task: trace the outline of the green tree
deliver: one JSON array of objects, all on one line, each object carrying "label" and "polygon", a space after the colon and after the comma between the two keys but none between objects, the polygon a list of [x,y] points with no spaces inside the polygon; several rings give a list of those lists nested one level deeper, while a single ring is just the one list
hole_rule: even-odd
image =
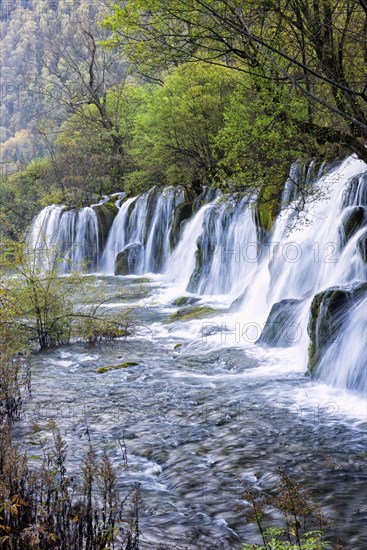
[{"label": "green tree", "polygon": [[[137,110],[140,104],[139,87],[132,82],[124,82],[109,91],[106,96],[106,111],[109,117],[114,120],[114,127],[113,132],[100,124],[100,113],[95,105],[84,106],[82,110],[74,114],[62,125],[61,130],[55,141],[55,153],[53,161],[54,172],[60,172],[60,183],[64,191],[66,202],[74,204],[87,204],[98,199],[103,195],[120,190],[122,186],[122,177],[131,172],[131,161],[130,152],[134,122]],[[117,152],[112,135],[119,139],[120,147]]]},{"label": "green tree", "polygon": [[322,144],[326,142],[340,143],[348,150],[357,153],[361,158],[366,159],[367,120],[366,115],[367,87],[365,67],[367,52],[366,30],[367,6],[364,0],[318,0],[311,3],[307,0],[252,0],[248,2],[237,0],[142,0],[138,2],[132,0],[114,5],[114,14],[106,19],[107,26],[115,32],[113,44],[120,44],[141,72],[151,72],[158,67],[165,68],[185,61],[200,60],[213,64],[222,64],[238,71],[246,72],[272,82],[288,83],[288,93],[305,97],[308,104],[308,119],[302,126],[302,131],[311,134]]},{"label": "green tree", "polygon": [[236,79],[225,67],[216,67],[198,63],[181,65],[167,75],[162,86],[156,85],[145,85],[141,91],[144,100],[137,112],[131,153],[133,171],[126,181],[129,189],[141,190],[155,184],[162,184],[192,186],[197,193],[202,189],[202,185],[210,183],[216,175],[219,157],[218,151],[213,146],[215,137],[223,126],[225,109],[232,91],[236,84]]},{"label": "green tree", "polygon": [[288,174],[290,164],[296,159],[306,159],[312,149],[312,140],[304,137],[299,130],[299,126],[307,119],[307,104],[304,99],[289,95],[286,85],[282,87],[269,81],[265,84],[255,77],[247,75],[241,75],[238,79],[239,84],[230,96],[230,100],[224,112],[224,125],[216,137],[216,146],[222,150],[223,158],[220,165],[224,175],[235,188],[256,188],[271,184],[281,189]]},{"label": "green tree", "polygon": [[24,169],[7,177],[0,177],[0,239],[9,238],[15,240],[22,239],[27,228],[30,224],[33,218],[44,205],[62,200],[62,194],[58,192],[57,185],[54,184],[52,174],[50,161],[47,159],[35,159],[28,164]]}]

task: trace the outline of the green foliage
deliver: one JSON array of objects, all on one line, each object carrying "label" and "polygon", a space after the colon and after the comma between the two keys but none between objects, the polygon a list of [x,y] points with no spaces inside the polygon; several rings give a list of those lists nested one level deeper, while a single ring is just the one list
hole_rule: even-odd
[{"label": "green foliage", "polygon": [[60,182],[65,191],[65,201],[74,205],[85,205],[105,195],[121,189],[123,185],[123,177],[131,171],[131,157],[130,153],[134,120],[141,101],[142,91],[140,87],[131,83],[122,84],[108,91],[106,98],[106,115],[111,124],[101,124],[99,111],[95,105],[88,105],[70,117],[63,125],[55,143],[56,154],[55,161],[62,168]]},{"label": "green foliage", "polygon": [[[279,483],[274,496],[261,490],[246,481],[241,498],[241,502],[236,508],[239,513],[244,516],[247,521],[256,523],[260,535],[262,540],[262,544],[245,544],[242,550],[283,550],[287,549],[302,550],[321,550],[325,548],[330,548],[330,542],[325,540],[324,531],[327,520],[309,494],[302,486],[287,475],[283,471],[279,471]],[[283,527],[265,526],[269,521],[268,517],[272,509],[281,512]],[[339,542],[335,548],[342,550],[343,546]]]},{"label": "green foliage", "polygon": [[51,183],[50,164],[49,159],[36,159],[31,162],[21,171],[7,177],[3,176],[0,180],[0,214],[1,236],[17,240],[22,236],[34,217],[43,206],[50,203],[54,198],[57,201],[61,199],[61,194],[57,187]]},{"label": "green foliage", "polygon": [[[367,155],[362,131],[365,126],[364,101],[360,71],[365,55],[360,39],[364,17],[361,7],[354,3],[347,9],[322,0],[306,10],[304,3],[293,0],[276,4],[253,0],[249,2],[212,0],[199,4],[190,0],[145,0],[116,3],[106,16],[104,28],[96,26],[99,9],[93,8],[86,19],[82,1],[75,9],[78,23],[61,18],[58,38],[50,43],[43,25],[39,43],[51,46],[40,67],[43,94],[48,95],[49,107],[55,106],[56,91],[62,106],[56,120],[45,121],[39,117],[38,130],[48,160],[38,161],[2,182],[0,193],[0,217],[7,237],[18,238],[39,208],[52,202],[62,202],[70,206],[80,206],[97,201],[102,195],[123,189],[135,195],[155,185],[182,185],[199,193],[204,185],[215,185],[230,193],[253,191],[259,196],[258,219],[261,227],[268,232],[279,209],[279,198],[291,163],[296,160],[307,161],[315,156],[333,158],[354,150],[363,158]],[[150,80],[126,75],[124,62],[117,59],[119,47],[132,63],[129,67],[156,79]],[[5,25],[12,35],[19,31],[11,14]],[[51,23],[47,6],[43,4],[42,23]],[[61,15],[65,13],[66,3],[60,0],[58,7]],[[6,97],[5,108],[14,108],[14,101]],[[59,120],[65,120],[67,107],[69,117],[59,130]],[[35,32],[33,23],[29,27],[30,36]],[[44,95],[41,111],[47,103]]]},{"label": "green foliage", "polygon": [[247,75],[238,78],[238,85],[231,95],[229,105],[224,114],[225,122],[216,139],[217,148],[223,151],[223,159],[220,164],[223,176],[229,177],[228,190],[233,187],[238,188],[257,189],[269,186],[281,189],[288,174],[290,164],[296,159],[306,159],[312,150],[312,141],[306,139],[300,131],[300,126],[307,117],[307,105],[305,101],[290,94],[290,88],[286,83],[282,86]]},{"label": "green foliage", "polygon": [[[105,17],[105,25],[115,33],[109,44],[121,45],[132,62],[143,72],[153,74],[184,62],[201,60],[206,63],[226,65],[232,69],[253,75],[282,89],[286,81],[289,85],[288,92],[292,98],[306,98],[308,109],[308,119],[302,131],[317,137],[319,143],[340,143],[366,160],[367,154],[364,147],[367,129],[365,80],[360,69],[365,64],[366,52],[364,35],[367,13],[362,1],[341,3],[336,0],[322,0],[309,5],[306,1],[291,0],[275,2],[230,0],[211,0],[204,2],[189,0],[128,0],[122,4],[115,2],[113,14]],[[254,112],[263,113],[255,107]]]},{"label": "green foliage", "polygon": [[234,79],[225,68],[204,65],[199,63],[194,63],[180,66],[166,75],[163,85],[145,85],[141,90],[143,101],[137,112],[131,153],[133,168],[132,173],[125,179],[128,190],[141,191],[153,185],[173,185],[178,184],[185,185],[209,183],[216,173],[217,159],[212,147],[213,140],[223,124],[223,113],[235,83]]},{"label": "green foliage", "polygon": [[22,343],[26,347],[33,342],[38,344],[41,349],[50,346],[69,342],[72,336],[73,300],[77,286],[82,285],[82,278],[76,274],[72,274],[70,278],[59,278],[57,271],[57,266],[50,266],[45,269],[39,264],[34,254],[26,255],[17,259],[16,275],[6,280],[5,285],[8,302],[12,307],[10,321],[6,323],[3,330],[16,331],[22,338]]},{"label": "green foliage", "polygon": [[[106,340],[129,335],[133,332],[134,328],[128,317],[128,312],[117,315],[100,312],[100,306],[102,301],[96,304],[95,290],[89,304],[88,291],[88,281],[78,271],[73,271],[66,277],[60,277],[58,267],[63,258],[54,260],[52,251],[43,251],[43,261],[33,252],[22,253],[17,246],[12,254],[13,275],[4,274],[0,283],[0,335],[2,340],[13,353],[34,347],[43,348],[68,343],[73,339],[81,339],[94,343],[101,340]],[[88,302],[82,304],[82,297]]]},{"label": "green foliage", "polygon": [[297,550],[321,550],[325,548],[330,548],[330,542],[323,540],[323,534],[319,531],[310,531],[301,536],[299,542],[291,542],[288,540],[284,540],[286,533],[281,529],[273,527],[264,530],[264,535],[266,538],[266,546],[253,544],[245,544],[242,548],[242,550],[284,550],[288,549]]}]

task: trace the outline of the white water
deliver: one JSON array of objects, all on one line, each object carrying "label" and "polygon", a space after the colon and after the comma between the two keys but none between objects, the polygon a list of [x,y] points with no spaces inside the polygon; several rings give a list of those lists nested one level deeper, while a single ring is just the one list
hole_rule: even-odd
[{"label": "white water", "polygon": [[344,322],[343,330],[335,342],[332,343],[321,360],[319,370],[322,375],[322,379],[327,383],[333,386],[351,388],[358,388],[365,396],[367,391],[367,379],[366,375],[367,361],[366,353],[367,333],[367,298],[366,297],[349,310],[347,317]]},{"label": "white water", "polygon": [[[327,288],[338,286],[352,288],[359,283],[367,280],[367,268],[357,249],[357,242],[367,228],[359,229],[346,243],[342,228],[342,221],[351,208],[359,205],[366,207],[366,179],[361,178],[353,193],[346,195],[351,178],[366,171],[366,164],[350,156],[341,166],[320,179],[315,185],[316,190],[326,189],[329,196],[327,200],[312,202],[306,206],[302,216],[308,222],[291,232],[298,204],[296,200],[278,216],[272,233],[262,245],[258,241],[253,209],[245,198],[236,203],[217,199],[200,207],[184,227],[182,235],[174,250],[170,250],[170,236],[175,208],[184,201],[183,191],[169,187],[159,192],[154,188],[137,198],[130,198],[123,203],[110,231],[101,261],[101,272],[113,273],[116,254],[129,244],[138,242],[144,245],[143,273],[163,273],[166,284],[173,291],[166,296],[179,296],[188,291],[203,296],[214,303],[219,297],[227,299],[227,303],[241,296],[236,312],[226,318],[228,323],[263,327],[273,305],[283,299],[297,299],[302,301],[297,312],[300,335],[292,352],[295,361],[306,371],[308,342],[307,325],[311,301],[315,294]],[[45,208],[36,219],[30,232],[29,241],[33,247],[40,249],[44,242],[73,242],[73,247],[60,246],[65,255],[61,268],[67,271],[72,261],[78,265],[89,256],[93,247],[98,251],[98,230],[94,210],[86,208],[77,213],[65,211],[62,207],[54,206]],[[327,350],[318,370],[318,376],[330,384],[364,391],[366,376],[364,366],[365,304],[352,307],[344,324],[343,337]],[[287,201],[296,195],[291,178],[286,184],[283,199]],[[192,323],[190,331],[198,333],[199,327]],[[97,266],[99,256],[97,251],[92,263]]]},{"label": "white water", "polygon": [[[170,258],[166,273],[168,280],[176,286],[181,292],[185,292],[190,280],[190,278],[195,266],[195,256],[197,248],[196,242],[203,232],[203,222],[206,214],[214,205],[208,204],[201,208],[187,225],[180,240]],[[184,257],[184,263],[182,260]]]},{"label": "white water", "polygon": [[[289,233],[288,229],[292,223],[294,215],[294,204],[281,214],[276,222],[272,238],[265,250],[261,251],[263,256],[240,310],[233,320],[241,322],[241,327],[254,324],[255,328],[263,327],[273,304],[285,299],[305,299],[297,322],[299,338],[297,337],[293,351],[296,361],[305,368],[307,364],[307,350],[309,342],[307,327],[311,302],[315,294],[329,287],[336,286],[352,287],[358,283],[367,280],[366,266],[357,251],[356,244],[364,229],[357,232],[343,249],[340,240],[341,223],[345,210],[343,206],[348,181],[366,169],[364,162],[348,158],[338,170],[320,179],[317,185],[330,189],[330,199],[306,206],[306,213],[310,222],[300,230]],[[365,344],[366,311],[362,304],[357,311],[351,311],[344,333],[338,344],[328,351],[318,369],[318,377],[333,385],[355,389],[361,392],[365,392],[366,374]],[[364,180],[358,188],[353,204],[359,204],[366,184]]]},{"label": "white water", "polygon": [[111,228],[108,237],[101,260],[101,267],[103,271],[109,274],[114,274],[114,266],[115,258],[118,252],[122,251],[126,244],[128,244],[127,240],[127,227],[129,220],[129,207],[138,197],[134,197],[128,199],[122,204]]},{"label": "white water", "polygon": [[251,251],[257,250],[257,232],[254,217],[254,210],[248,206],[248,201],[245,197],[238,204],[225,203],[209,211],[204,223],[204,234],[202,242],[203,267],[195,291],[201,294],[229,294],[235,297],[237,290],[241,291],[244,285],[252,276],[256,267],[256,252],[253,261],[244,262],[243,258],[245,254],[251,259]]},{"label": "white water", "polygon": [[[308,224],[299,230],[288,232],[293,222],[295,207],[294,203],[279,216],[275,224],[272,237],[259,255],[260,260],[258,269],[254,278],[255,280],[241,310],[249,312],[257,320],[265,321],[272,305],[284,299],[300,299],[311,296],[323,289],[336,284],[344,284],[366,279],[366,269],[356,249],[356,241],[359,235],[354,236],[344,249],[340,249],[339,233],[343,210],[341,205],[348,180],[365,169],[364,162],[348,158],[338,170],[322,178],[317,185],[330,189],[330,199],[306,205],[306,213],[309,220]],[[249,258],[243,257],[243,261],[247,262]]]},{"label": "white water", "polygon": [[64,206],[52,205],[45,208],[34,221],[27,236],[27,244],[30,249],[35,251],[36,259],[41,266],[52,265],[57,262],[57,266],[61,273],[66,273],[73,269],[92,270],[97,266],[100,252],[99,247],[99,234],[98,219],[94,210],[90,206],[79,210],[66,210]]},{"label": "white water", "polygon": [[141,243],[144,248],[144,258],[142,262],[141,272],[149,272],[156,273],[164,271],[168,261],[170,250],[170,229],[175,207],[183,201],[183,191],[169,186],[157,194],[157,189],[153,188],[138,197],[130,198],[123,203],[112,225],[102,258],[101,269],[108,274],[114,273],[116,255],[124,249],[129,243]]}]

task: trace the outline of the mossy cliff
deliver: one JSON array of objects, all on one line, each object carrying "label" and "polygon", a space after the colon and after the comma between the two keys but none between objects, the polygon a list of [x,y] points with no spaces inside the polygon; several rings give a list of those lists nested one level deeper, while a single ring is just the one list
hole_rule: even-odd
[{"label": "mossy cliff", "polygon": [[335,341],[342,328],[345,317],[352,304],[358,302],[367,292],[367,283],[362,283],[353,288],[344,288],[334,287],[326,290],[315,295],[312,302],[307,330],[310,338],[310,342],[308,352],[308,372],[314,375],[327,348]]},{"label": "mossy cliff", "polygon": [[193,206],[192,202],[187,202],[178,205],[175,209],[174,214],[173,220],[170,233],[170,246],[172,250],[178,242],[182,234],[184,223],[186,221],[192,216],[193,210]]},{"label": "mossy cliff", "polygon": [[94,206],[93,207],[98,219],[99,231],[99,241],[101,250],[105,246],[108,236],[109,231],[118,212],[118,209],[114,201],[111,200],[103,204]]},{"label": "mossy cliff", "polygon": [[279,213],[281,208],[281,203],[283,187],[276,184],[262,186],[256,205],[255,214],[256,224],[257,224],[259,240],[262,241],[267,233],[271,230],[275,220]]}]

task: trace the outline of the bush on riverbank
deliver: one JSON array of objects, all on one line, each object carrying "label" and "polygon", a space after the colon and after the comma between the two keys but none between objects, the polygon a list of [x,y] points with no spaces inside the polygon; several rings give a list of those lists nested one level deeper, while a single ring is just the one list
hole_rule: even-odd
[{"label": "bush on riverbank", "polygon": [[108,340],[132,334],[135,328],[129,318],[129,312],[116,314],[101,309],[101,301],[96,300],[95,292],[93,292],[89,303],[80,303],[81,299],[85,302],[85,296],[91,293],[89,287],[90,281],[78,271],[73,271],[67,278],[59,275],[59,263],[65,259],[53,260],[51,251],[47,251],[40,260],[37,252],[23,253],[18,247],[14,247],[11,256],[11,263],[5,263],[5,269],[15,266],[11,273],[4,270],[0,283],[0,334],[2,341],[14,352],[37,348],[40,349],[65,344],[77,339],[95,343],[102,340]]},{"label": "bush on riverbank", "polygon": [[82,464],[81,483],[67,473],[66,466],[67,448],[57,430],[54,435],[54,445],[52,449],[42,449],[44,456],[36,466],[32,466],[29,459],[11,441],[8,423],[4,422],[0,430],[0,547],[15,550],[67,550],[74,548],[93,550],[104,550],[118,544],[122,550],[138,549],[140,536],[138,520],[140,500],[140,492],[137,484],[122,497],[118,492],[116,473],[108,456],[105,452],[98,456],[90,441]]}]

